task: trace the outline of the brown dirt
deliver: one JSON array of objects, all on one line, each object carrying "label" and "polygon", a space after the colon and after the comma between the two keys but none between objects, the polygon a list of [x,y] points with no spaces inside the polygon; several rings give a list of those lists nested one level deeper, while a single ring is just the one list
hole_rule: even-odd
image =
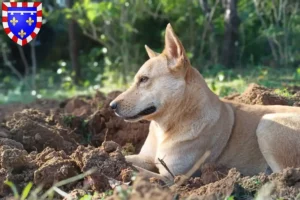
[{"label": "brown dirt", "polygon": [[[194,199],[209,199],[213,200],[224,199],[227,197],[232,196],[236,199],[254,199],[255,194],[257,193],[257,199],[292,199],[300,194],[300,168],[287,168],[281,173],[274,173],[268,176],[264,174],[260,174],[256,176],[250,177],[242,177],[240,173],[234,169],[230,169],[227,175],[223,178],[217,181],[212,182],[207,184],[203,184],[203,180],[200,178],[190,178],[184,185],[178,186],[176,191],[183,197],[188,197]],[[198,182],[197,187],[189,183],[191,183]]]},{"label": "brown dirt", "polygon": [[105,134],[107,140],[112,140],[116,142],[122,146],[126,145],[128,142],[134,144],[135,148],[135,153],[139,152],[139,151],[143,144],[148,133],[149,127],[149,122],[144,121],[136,123],[127,123],[122,119],[116,116],[113,111],[109,107],[109,103],[121,92],[114,92],[109,94],[107,98],[103,103],[102,109],[99,110],[92,115],[90,120],[88,124],[90,130],[93,136],[92,141],[94,141],[95,145],[104,140]]},{"label": "brown dirt", "polygon": [[[97,93],[94,97],[76,97],[60,102],[52,100],[41,100],[27,105],[17,104],[0,106],[0,196],[7,199],[11,194],[11,189],[2,182],[7,179],[14,182],[20,192],[31,180],[35,187],[42,184],[45,190],[58,182],[88,171],[89,169],[94,168],[95,172],[81,180],[66,184],[59,188],[71,195],[74,200],[86,194],[91,194],[95,191],[101,192],[92,199],[179,199],[183,198],[196,199],[220,199],[230,195],[238,199],[254,199],[256,192],[259,199],[293,199],[300,193],[300,168],[288,169],[281,173],[268,175],[262,174],[250,177],[243,177],[238,171],[209,163],[200,168],[201,173],[199,177],[190,178],[180,185],[175,185],[168,187],[160,181],[153,178],[149,180],[139,177],[132,183],[132,178],[135,173],[133,167],[125,161],[124,155],[138,152],[144,142],[148,132],[149,122],[127,123],[117,117],[109,107],[109,102],[121,92],[116,91],[105,96],[101,93]],[[287,89],[292,96],[288,98],[279,95],[273,90],[253,84],[242,94],[234,95],[225,98],[244,103],[251,104],[273,105],[275,104],[300,106],[300,88],[295,86]],[[59,195],[55,195],[56,199],[62,199]],[[182,178],[177,176],[176,183]]]},{"label": "brown dirt", "polygon": [[16,186],[21,187],[25,187],[26,183],[33,180],[33,171],[36,166],[35,165],[32,158],[32,155],[28,154],[23,148],[23,145],[13,140],[9,139],[1,139],[0,146],[0,168],[1,166],[0,173],[0,197],[11,191],[4,185],[3,181],[7,179],[15,183],[20,183]]},{"label": "brown dirt", "polygon": [[50,109],[59,108],[59,106],[60,102],[55,100],[37,100],[34,102],[29,104],[13,103],[15,104],[0,105],[0,123],[10,119],[13,115],[13,113],[18,112],[16,111],[21,111],[25,109],[36,109],[40,110],[44,112],[48,112]]},{"label": "brown dirt", "polygon": [[76,116],[81,117],[79,116],[86,117],[87,117],[91,115],[97,109],[102,107],[103,103],[106,99],[105,95],[99,92],[97,92],[93,98],[88,97],[84,96],[79,96],[74,98],[68,99],[62,102],[61,105],[64,109],[65,113]]},{"label": "brown dirt", "polygon": [[223,98],[230,100],[236,101],[242,103],[254,105],[254,104],[263,105],[278,105],[299,106],[300,104],[300,88],[298,87],[291,87],[286,90],[293,95],[291,96],[293,97],[286,97],[278,95],[274,90],[266,88],[262,86],[255,84],[250,84],[248,88],[241,94],[234,94]]},{"label": "brown dirt", "polygon": [[[132,187],[125,186],[123,185],[119,190],[115,190],[113,195],[105,199],[108,200],[119,200],[123,199],[134,200],[154,200],[152,199],[159,200],[173,200],[176,195],[177,194],[172,194],[168,188],[163,188],[155,184],[152,184],[147,180],[141,177],[138,177],[135,181]],[[130,190],[133,192],[127,193],[125,192],[129,190],[130,192]]]},{"label": "brown dirt", "polygon": [[58,126],[49,120],[46,115],[37,110],[28,109],[20,112],[16,112],[13,116],[6,124],[7,127],[10,131],[10,137],[16,141],[22,143],[27,151],[36,151],[40,152],[47,147],[51,147],[57,150],[64,150],[67,152],[72,152],[78,146],[77,141],[81,138],[73,132],[73,133],[63,128]]},{"label": "brown dirt", "polygon": [[43,185],[45,189],[51,187],[53,183],[78,175],[81,172],[76,164],[76,162],[66,155],[64,151],[55,151],[55,150],[48,147],[43,151],[37,155],[35,161],[38,166],[38,168],[34,173],[34,183],[37,185]]},{"label": "brown dirt", "polygon": [[[120,182],[127,182],[131,181],[132,172],[132,167],[126,162],[122,152],[121,146],[111,140],[117,141],[119,144],[127,146],[124,150],[130,151],[139,149],[143,143],[147,135],[148,127],[147,123],[139,123],[129,125],[118,118],[114,115],[113,111],[109,109],[109,102],[120,92],[113,92],[106,98],[102,93],[98,93],[93,97],[78,97],[66,100],[62,102],[46,100],[42,101],[37,101],[27,105],[20,104],[6,105],[0,107],[0,190],[0,198],[6,196],[10,191],[9,187],[3,184],[3,180],[7,179],[15,183],[19,191],[26,186],[28,182],[32,181],[36,186],[42,184],[45,189],[57,182],[74,176],[84,172],[93,167],[96,167],[96,173],[86,177],[84,181],[78,181],[63,187],[67,192],[76,186],[88,188],[97,191],[104,191],[112,187],[111,181]],[[103,143],[105,138],[107,142]],[[100,118],[100,122],[96,120]]]},{"label": "brown dirt", "polygon": [[116,143],[112,141],[104,142],[101,147],[96,148],[91,146],[86,147],[80,146],[77,149],[70,157],[73,159],[80,168],[83,173],[96,166],[96,172],[89,176],[88,176],[86,181],[90,184],[92,189],[98,191],[104,192],[106,190],[111,188],[109,182],[110,178],[118,181],[122,181],[122,177],[121,172],[126,169],[128,170],[132,167],[127,163],[126,164],[125,158],[121,152],[121,147]]},{"label": "brown dirt", "polygon": [[263,188],[260,192],[260,196],[264,193],[269,192],[269,195],[274,199],[292,199],[298,196],[299,199],[300,189],[300,168],[287,168],[281,173],[277,173],[273,174],[269,177],[270,181],[272,181],[271,189],[268,190],[270,191],[263,191],[267,188]]}]

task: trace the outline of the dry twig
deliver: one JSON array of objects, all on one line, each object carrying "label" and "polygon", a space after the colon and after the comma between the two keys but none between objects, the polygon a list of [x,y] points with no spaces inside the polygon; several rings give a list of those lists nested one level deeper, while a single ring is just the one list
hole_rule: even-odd
[{"label": "dry twig", "polygon": [[158,158],[158,160],[162,165],[169,173],[174,179],[176,177],[174,175],[168,167],[166,163],[165,163],[163,159]]}]

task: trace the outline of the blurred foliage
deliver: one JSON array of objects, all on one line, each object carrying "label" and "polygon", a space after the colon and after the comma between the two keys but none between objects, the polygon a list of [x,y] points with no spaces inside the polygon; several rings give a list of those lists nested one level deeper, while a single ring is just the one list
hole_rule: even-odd
[{"label": "blurred foliage", "polygon": [[[15,101],[29,102],[36,98],[64,98],[73,95],[91,93],[99,89],[106,92],[116,89],[124,89],[129,85],[134,74],[147,58],[144,48],[145,43],[158,53],[163,50],[164,31],[167,23],[171,23],[175,31],[182,41],[192,64],[201,71],[212,89],[221,96],[234,92],[241,92],[249,82],[254,81],[268,86],[275,87],[299,84],[300,76],[300,15],[299,0],[249,0],[239,0],[237,6],[238,15],[241,21],[239,28],[239,37],[235,44],[238,48],[236,65],[228,68],[221,65],[221,58],[225,29],[224,20],[225,8],[221,0],[206,0],[210,13],[205,13],[199,0],[73,0],[57,1],[43,0],[43,26],[34,44],[20,48],[5,35],[4,31],[0,31],[0,37],[2,49],[0,68],[0,103]],[[71,19],[76,22],[75,31],[79,64],[81,68],[80,84],[74,84],[74,72],[70,59],[70,52],[68,32],[68,23]],[[32,49],[36,52],[37,72],[35,75],[31,69],[33,64]],[[24,59],[20,56],[22,51],[30,68],[27,74]],[[19,72],[19,76],[10,69],[7,60]]]}]

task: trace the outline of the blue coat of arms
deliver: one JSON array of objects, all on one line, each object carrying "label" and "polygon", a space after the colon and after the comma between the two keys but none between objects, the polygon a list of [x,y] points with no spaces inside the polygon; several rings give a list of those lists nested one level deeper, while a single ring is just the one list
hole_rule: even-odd
[{"label": "blue coat of arms", "polygon": [[30,42],[30,41],[36,37],[42,25],[42,2],[2,2],[2,21],[5,33],[15,42],[20,45],[23,46]]}]

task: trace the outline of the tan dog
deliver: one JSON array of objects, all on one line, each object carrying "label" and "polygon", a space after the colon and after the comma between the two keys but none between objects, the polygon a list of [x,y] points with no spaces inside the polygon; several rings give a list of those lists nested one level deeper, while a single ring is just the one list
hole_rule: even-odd
[{"label": "tan dog", "polygon": [[[113,100],[110,105],[117,115],[128,121],[151,120],[149,134],[139,154],[125,157],[127,161],[131,162],[143,172],[151,176],[173,178],[166,168],[158,162],[158,158],[163,159],[170,170],[174,175],[186,174],[202,156],[206,151],[211,152],[205,162],[212,162],[236,168],[245,175],[252,175],[265,170],[269,165],[274,172],[279,171],[288,166],[293,167],[300,166],[300,108],[284,106],[270,106],[248,105],[222,100],[210,90],[199,72],[191,66],[182,44],[173,31],[170,23],[166,29],[164,51],[160,54],[154,52],[146,46],[146,49],[150,59],[146,61],[135,76],[133,85],[126,91]],[[153,173],[157,171],[160,175]]]}]

